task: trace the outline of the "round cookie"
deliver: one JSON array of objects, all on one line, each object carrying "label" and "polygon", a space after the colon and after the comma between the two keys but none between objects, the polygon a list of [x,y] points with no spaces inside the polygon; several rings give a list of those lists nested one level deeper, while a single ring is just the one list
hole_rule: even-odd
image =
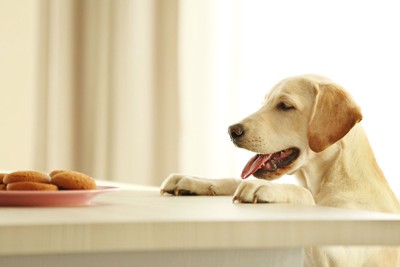
[{"label": "round cookie", "polygon": [[0,184],[4,184],[3,180],[4,178],[7,174],[8,173],[0,173]]},{"label": "round cookie", "polygon": [[3,178],[3,182],[4,184],[8,184],[22,182],[29,182],[46,183],[50,183],[50,177],[46,173],[35,171],[17,171],[15,172],[9,173]]},{"label": "round cookie", "polygon": [[51,177],[52,177],[62,172],[67,172],[71,170],[61,169],[57,169],[52,171],[49,173],[50,178]]},{"label": "round cookie", "polygon": [[11,191],[20,190],[39,191],[57,191],[58,189],[59,188],[55,185],[47,183],[33,182],[15,182],[17,183],[13,183],[7,184],[6,190]]},{"label": "round cookie", "polygon": [[76,190],[85,190],[96,189],[96,183],[94,179],[86,174],[74,171],[62,171],[52,176],[51,181],[52,184],[56,185],[59,189]]}]

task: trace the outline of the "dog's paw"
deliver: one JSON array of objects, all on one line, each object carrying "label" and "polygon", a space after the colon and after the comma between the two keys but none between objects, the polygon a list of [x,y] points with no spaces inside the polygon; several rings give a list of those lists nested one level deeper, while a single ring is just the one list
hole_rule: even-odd
[{"label": "dog's paw", "polygon": [[240,203],[295,203],[302,204],[315,205],[315,203],[312,194],[306,189],[302,187],[294,185],[288,184],[276,184],[269,181],[263,180],[246,180],[241,183],[237,189],[234,195],[233,201]]},{"label": "dog's paw", "polygon": [[161,195],[167,193],[172,194],[177,196],[180,195],[216,195],[216,194],[213,188],[213,183],[209,180],[181,174],[170,174],[164,181],[161,186],[161,190],[160,191]]}]

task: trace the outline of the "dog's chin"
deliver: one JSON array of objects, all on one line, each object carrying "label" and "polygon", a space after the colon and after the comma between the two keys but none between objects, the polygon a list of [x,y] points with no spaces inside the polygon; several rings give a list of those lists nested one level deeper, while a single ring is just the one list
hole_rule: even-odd
[{"label": "dog's chin", "polygon": [[[300,156],[300,148],[293,147],[277,152],[268,155],[269,159],[252,174],[255,177],[260,179],[273,180],[277,179],[286,174],[290,174],[296,171],[296,164]],[[283,153],[287,154],[287,156],[279,158],[277,155],[275,158],[274,154],[278,154]],[[267,155],[259,154],[262,157]]]},{"label": "dog's chin", "polygon": [[278,179],[284,175],[292,173],[294,170],[294,168],[284,167],[286,168],[281,168],[274,171],[268,171],[258,170],[255,174],[254,172],[253,176],[260,179],[270,180],[270,181]]}]

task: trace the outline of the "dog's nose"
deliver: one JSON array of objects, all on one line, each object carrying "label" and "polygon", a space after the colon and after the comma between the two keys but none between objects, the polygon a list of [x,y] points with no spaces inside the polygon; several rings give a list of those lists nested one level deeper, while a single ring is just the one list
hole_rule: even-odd
[{"label": "dog's nose", "polygon": [[234,125],[233,125],[228,128],[228,132],[232,140],[236,139],[244,135],[245,131],[244,132],[244,128],[242,124],[236,124]]}]

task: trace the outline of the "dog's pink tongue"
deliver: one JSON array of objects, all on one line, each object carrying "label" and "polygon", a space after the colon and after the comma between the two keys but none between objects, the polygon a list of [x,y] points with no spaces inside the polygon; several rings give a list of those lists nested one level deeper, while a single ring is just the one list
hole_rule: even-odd
[{"label": "dog's pink tongue", "polygon": [[270,158],[270,154],[258,154],[256,155],[250,159],[244,168],[241,175],[242,179],[246,179],[247,178],[253,174]]}]

